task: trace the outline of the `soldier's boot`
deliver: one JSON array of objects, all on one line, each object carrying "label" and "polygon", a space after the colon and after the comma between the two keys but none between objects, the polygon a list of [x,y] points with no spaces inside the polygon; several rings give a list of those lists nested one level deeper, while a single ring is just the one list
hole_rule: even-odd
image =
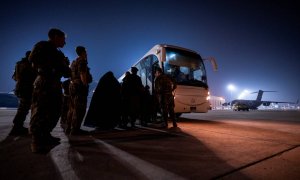
[{"label": "soldier's boot", "polygon": [[163,115],[164,128],[168,128],[168,116],[167,115]]},{"label": "soldier's boot", "polygon": [[42,143],[42,138],[37,136],[32,135],[32,141],[30,146],[32,154],[33,153],[44,153],[46,152],[46,148],[43,142]]},{"label": "soldier's boot", "polygon": [[43,151],[43,147],[39,146],[37,143],[33,143],[33,141],[30,146],[32,154],[33,153],[42,153]]},{"label": "soldier's boot", "polygon": [[163,128],[168,128],[168,120],[164,120],[163,123],[164,121],[163,125]]},{"label": "soldier's boot", "polygon": [[49,132],[45,134],[43,138],[43,143],[51,146],[54,145],[56,145],[60,143],[60,138],[52,136],[50,132]]},{"label": "soldier's boot", "polygon": [[89,132],[81,129],[79,128],[74,128],[72,129],[71,130],[70,135],[89,135]]},{"label": "soldier's boot", "polygon": [[177,127],[177,125],[175,117],[171,117],[173,125],[173,127]]},{"label": "soldier's boot", "polygon": [[164,128],[168,128],[168,122],[165,122],[164,124]]},{"label": "soldier's boot", "polygon": [[26,113],[22,111],[18,111],[13,120],[13,123],[16,125],[21,125],[22,126],[24,121],[26,120],[27,113]]},{"label": "soldier's boot", "polygon": [[173,127],[177,127],[177,124],[175,120],[173,120]]},{"label": "soldier's boot", "polygon": [[27,135],[28,133],[28,128],[23,127],[22,125],[14,125],[12,129],[9,134],[10,135],[14,136],[18,136]]},{"label": "soldier's boot", "polygon": [[11,135],[16,136],[27,135],[28,133],[28,128],[23,127],[24,122],[26,118],[26,116],[27,114],[23,112],[20,111],[19,110],[14,118],[13,122],[14,124],[12,129],[10,133],[8,134]]}]

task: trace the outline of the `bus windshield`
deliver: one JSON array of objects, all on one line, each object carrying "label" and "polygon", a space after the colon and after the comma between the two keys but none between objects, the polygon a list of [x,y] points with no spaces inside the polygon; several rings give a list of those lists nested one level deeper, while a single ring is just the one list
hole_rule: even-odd
[{"label": "bus windshield", "polygon": [[205,68],[201,56],[195,53],[178,49],[167,47],[166,50],[166,60],[163,66],[164,66],[164,73],[172,77],[176,80],[178,85],[196,86],[208,88]]}]

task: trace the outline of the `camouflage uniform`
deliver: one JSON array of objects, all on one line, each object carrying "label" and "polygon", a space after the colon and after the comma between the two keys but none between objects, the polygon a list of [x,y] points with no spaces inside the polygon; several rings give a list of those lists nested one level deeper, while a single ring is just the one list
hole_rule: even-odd
[{"label": "camouflage uniform", "polygon": [[68,115],[66,134],[70,133],[74,134],[79,133],[82,122],[86,112],[87,104],[87,99],[89,88],[89,86],[84,84],[81,79],[81,74],[86,74],[84,75],[88,78],[87,82],[90,83],[92,82],[92,77],[89,71],[87,60],[81,57],[79,57],[71,63],[71,79],[70,88],[69,90],[71,99],[70,102],[70,107]]},{"label": "camouflage uniform", "polygon": [[162,114],[163,120],[165,123],[166,128],[168,125],[168,113],[173,123],[173,127],[177,127],[176,121],[175,118],[174,107],[175,107],[173,91],[176,89],[176,84],[175,80],[168,76],[164,74],[160,74],[160,75],[156,77],[155,82],[155,91],[158,99]]},{"label": "camouflage uniform", "polygon": [[13,77],[14,80],[16,81],[15,94],[19,99],[19,106],[16,114],[13,120],[14,125],[12,130],[10,134],[13,135],[27,134],[28,132],[27,128],[24,128],[23,125],[30,108],[31,104],[32,93],[33,87],[33,83],[36,76],[35,72],[33,69],[31,64],[28,59],[30,52],[31,51],[27,51],[26,56],[16,63],[15,70]]},{"label": "camouflage uniform", "polygon": [[56,125],[58,121],[61,114],[62,100],[62,94],[61,77],[70,77],[70,70],[68,66],[68,61],[62,52],[58,50],[56,46],[50,41],[41,41],[35,45],[29,58],[32,61],[34,69],[37,71],[38,75],[34,83],[34,84],[31,113],[30,130],[32,134],[32,151],[34,152],[36,149],[33,145],[41,145],[53,140],[53,138],[50,133]]},{"label": "camouflage uniform", "polygon": [[70,95],[69,91],[70,79],[65,80],[62,84],[63,92],[63,98],[62,96],[63,100],[62,100],[63,102],[62,109],[60,123],[62,128],[65,129],[66,129],[68,113],[70,104]]}]

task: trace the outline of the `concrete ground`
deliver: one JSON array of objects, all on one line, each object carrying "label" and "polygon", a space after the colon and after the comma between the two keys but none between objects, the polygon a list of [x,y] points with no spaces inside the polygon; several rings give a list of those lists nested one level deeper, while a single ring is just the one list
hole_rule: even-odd
[{"label": "concrete ground", "polygon": [[[157,125],[153,124],[148,127],[138,127],[134,129],[116,129],[109,131],[95,131],[89,128],[83,127],[85,129],[91,131],[89,135],[83,136],[66,136],[59,125],[53,131],[53,135],[62,139],[59,144],[46,154],[34,154],[30,152],[30,136],[8,136],[16,110],[1,109],[0,114],[0,178],[4,180],[15,179],[41,179],[45,180],[70,179],[74,180],[81,179],[169,179],[300,179],[300,111],[263,111],[235,112],[227,110],[210,111],[204,114],[184,114],[179,120],[177,129],[170,127],[166,129],[161,128]],[[29,118],[24,125],[28,126]]]}]

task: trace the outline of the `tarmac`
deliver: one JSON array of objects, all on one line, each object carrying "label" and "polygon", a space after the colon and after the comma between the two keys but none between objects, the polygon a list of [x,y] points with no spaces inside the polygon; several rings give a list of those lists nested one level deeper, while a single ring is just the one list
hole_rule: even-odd
[{"label": "tarmac", "polygon": [[[157,123],[148,124],[148,127],[143,127],[138,124],[136,128],[123,129],[119,128],[107,131],[98,131],[91,128],[81,127],[91,132],[87,136],[66,136],[58,123],[51,135],[61,138],[60,143],[45,154],[35,154],[30,151],[30,136],[8,136],[12,126],[12,120],[17,110],[9,109],[0,109],[0,176],[2,180],[19,179],[60,180],[97,179],[156,179],[166,180],[187,179],[296,179],[300,179],[300,111],[264,111],[236,112],[228,110],[216,110],[201,114],[195,113],[182,115],[178,120],[178,128],[173,128],[170,121],[168,129],[163,128]],[[24,124],[28,127],[29,117]]]}]

